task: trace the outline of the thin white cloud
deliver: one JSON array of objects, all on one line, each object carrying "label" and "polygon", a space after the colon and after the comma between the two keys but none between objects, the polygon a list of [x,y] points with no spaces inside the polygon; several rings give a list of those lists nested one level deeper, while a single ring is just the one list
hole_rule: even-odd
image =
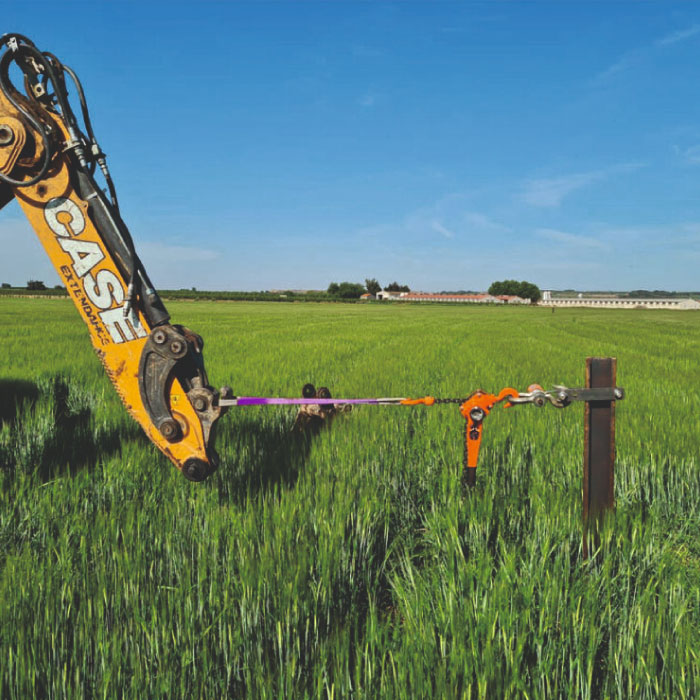
[{"label": "thin white cloud", "polygon": [[604,177],[602,171],[591,171],[593,172],[576,173],[554,178],[533,179],[526,182],[523,190],[519,195],[519,199],[530,205],[538,207],[558,207],[566,196]]},{"label": "thin white cloud", "polygon": [[493,236],[509,233],[512,229],[482,213],[470,209],[470,197],[461,193],[454,193],[443,196],[431,205],[408,212],[401,218],[393,222],[387,222],[363,227],[356,232],[361,239],[394,238],[406,242],[422,243],[428,240],[425,235],[434,232],[447,239],[462,239],[476,235],[488,235]]},{"label": "thin white cloud", "polygon": [[[43,280],[48,287],[61,281],[31,226],[24,218],[14,217],[14,213],[4,212],[0,216],[0,248],[12,253],[0,257],[0,282],[5,282],[23,287],[29,279]],[[212,264],[220,262],[223,256],[219,251],[208,248],[171,244],[155,241],[138,241],[137,249],[146,269],[158,287],[161,280],[166,280],[165,285],[190,284],[195,273],[199,274],[199,284],[209,279],[210,288],[213,282],[206,273]]]},{"label": "thin white cloud", "polygon": [[668,251],[673,250],[680,252],[688,251],[690,246],[700,245],[700,221],[686,221],[684,222],[671,222],[659,225],[644,225],[610,226],[601,228],[597,233],[602,237],[628,249],[632,247],[649,251],[660,250]]},{"label": "thin white cloud", "polygon": [[482,213],[470,211],[464,214],[464,221],[470,226],[482,231],[499,232],[508,232],[512,230],[510,227],[495,221]]},{"label": "thin white cloud", "polygon": [[608,246],[603,242],[595,238],[588,236],[566,232],[554,229],[546,228],[538,228],[535,233],[540,237],[552,241],[574,247],[585,248],[606,249]]},{"label": "thin white cloud", "polygon": [[683,149],[677,146],[674,147],[675,152],[687,163],[695,165],[700,164],[700,144],[697,144],[690,147]]},{"label": "thin white cloud", "polygon": [[437,220],[431,221],[431,228],[435,231],[441,234],[446,238],[450,239],[455,237],[454,232],[450,230]]},{"label": "thin white cloud", "polygon": [[625,53],[618,59],[606,68],[594,76],[592,83],[595,85],[603,85],[618,75],[626,71],[640,62],[644,54],[643,50],[634,50]]},{"label": "thin white cloud", "polygon": [[631,162],[619,164],[596,170],[579,173],[574,173],[552,178],[546,178],[532,179],[525,181],[521,192],[517,195],[518,199],[532,206],[550,208],[558,207],[565,198],[574,192],[591,184],[605,179],[615,174],[632,172],[646,166],[643,162]]},{"label": "thin white cloud", "polygon": [[366,93],[358,99],[358,104],[363,107],[368,108],[374,106],[376,102],[376,96],[372,93]]},{"label": "thin white cloud", "polygon": [[686,41],[700,33],[700,24],[694,24],[687,28],[674,31],[654,41],[648,46],[631,50],[625,52],[615,61],[606,68],[595,75],[591,82],[597,86],[602,86],[621,74],[643,61],[653,50],[670,46]]},{"label": "thin white cloud", "polygon": [[691,235],[692,240],[700,241],[700,223],[696,222],[687,222],[680,225],[681,230]]},{"label": "thin white cloud", "polygon": [[693,24],[693,25],[685,29],[675,31],[661,38],[654,42],[654,45],[658,47],[667,46],[679,43],[699,34],[700,34],[700,24]]}]

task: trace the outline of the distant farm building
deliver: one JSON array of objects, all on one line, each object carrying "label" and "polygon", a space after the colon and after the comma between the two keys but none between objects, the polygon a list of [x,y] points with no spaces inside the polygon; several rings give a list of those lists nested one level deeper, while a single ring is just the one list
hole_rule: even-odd
[{"label": "distant farm building", "polygon": [[388,292],[383,290],[377,293],[376,298],[380,300],[387,300],[421,302],[464,303],[478,303],[501,304],[509,303],[522,304],[530,304],[529,300],[514,296],[503,295],[501,296],[495,296],[488,294],[437,294],[418,292]]},{"label": "distant farm building", "polygon": [[514,304],[532,304],[531,300],[512,295],[498,295],[497,298],[505,303]]},{"label": "distant farm building", "polygon": [[680,310],[700,310],[700,301],[690,298],[628,298],[606,297],[584,297],[580,295],[576,297],[552,297],[551,291],[543,291],[541,305],[556,307],[620,308],[629,309],[657,309]]}]

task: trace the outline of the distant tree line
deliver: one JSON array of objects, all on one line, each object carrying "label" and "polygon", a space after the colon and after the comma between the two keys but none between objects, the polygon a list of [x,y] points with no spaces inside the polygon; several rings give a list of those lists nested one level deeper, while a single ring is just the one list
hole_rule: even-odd
[{"label": "distant tree line", "polygon": [[21,287],[13,287],[8,283],[0,283],[0,295],[9,296],[27,295],[28,296],[67,296],[67,291],[63,285],[58,284],[52,288],[48,288],[42,282],[40,287],[35,284],[31,286]]},{"label": "distant tree line", "polygon": [[461,289],[459,290],[443,290],[439,293],[443,295],[458,295],[477,294],[481,292],[473,290],[467,290]]},{"label": "distant tree line", "polygon": [[[589,295],[603,295],[613,297],[638,299],[641,298],[676,298],[680,297],[685,298],[689,296],[696,297],[700,295],[700,291],[679,291],[657,290],[638,289],[627,292],[623,292],[607,290],[590,290],[582,293]],[[554,296],[558,296],[562,295],[569,296],[579,293],[580,290],[570,289],[560,289],[558,290],[552,290]]]},{"label": "distant tree line", "polygon": [[672,291],[674,292],[663,290],[653,290],[653,291],[642,289],[637,290],[633,290],[625,294],[619,296],[624,296],[628,298],[672,298],[680,296],[686,297],[688,293]]},{"label": "distant tree line", "polygon": [[494,296],[507,295],[520,297],[524,299],[530,299],[534,304],[541,299],[541,292],[538,286],[530,282],[525,281],[507,280],[493,282],[488,289],[488,293]]},{"label": "distant tree line", "polygon": [[325,302],[337,300],[324,291],[301,293],[289,290],[280,292],[260,291],[203,291],[193,288],[173,290],[159,290],[159,294],[163,300],[199,300],[222,301],[260,301],[283,302]]}]

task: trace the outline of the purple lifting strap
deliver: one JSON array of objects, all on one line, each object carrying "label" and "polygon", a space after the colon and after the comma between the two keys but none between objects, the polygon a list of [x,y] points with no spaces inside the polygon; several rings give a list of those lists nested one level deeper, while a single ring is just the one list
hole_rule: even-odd
[{"label": "purple lifting strap", "polygon": [[241,406],[274,405],[319,405],[342,404],[375,404],[380,403],[380,399],[373,398],[355,399],[331,398],[327,399],[319,398],[276,398],[254,397],[237,397],[236,405]]}]

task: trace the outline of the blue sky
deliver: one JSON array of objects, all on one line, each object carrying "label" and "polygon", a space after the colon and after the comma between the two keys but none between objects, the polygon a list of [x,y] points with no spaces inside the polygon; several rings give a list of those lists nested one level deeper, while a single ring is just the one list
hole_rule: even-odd
[{"label": "blue sky", "polygon": [[[3,3],[3,31],[22,32],[77,71],[85,87],[98,139],[109,158],[125,218],[154,283],[161,288],[243,289],[325,288],[330,281],[396,280],[421,290],[484,289],[496,278],[530,279],[542,288],[698,290],[700,253],[700,4],[691,3],[553,3],[345,3],[119,2]],[[0,280],[22,285],[30,278],[58,281],[19,208],[14,203],[0,213]]]}]

